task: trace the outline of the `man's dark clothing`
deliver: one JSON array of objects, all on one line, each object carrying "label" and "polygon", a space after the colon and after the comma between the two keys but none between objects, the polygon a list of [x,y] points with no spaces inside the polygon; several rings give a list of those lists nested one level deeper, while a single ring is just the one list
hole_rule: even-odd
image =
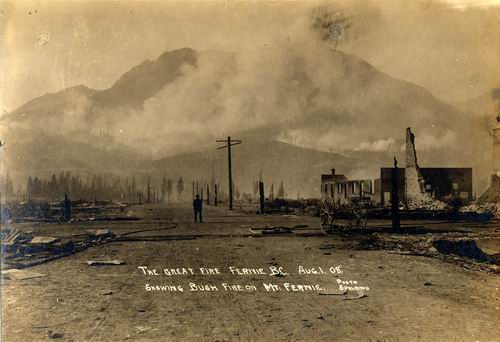
[{"label": "man's dark clothing", "polygon": [[194,218],[196,224],[197,220],[197,219],[199,215],[199,221],[201,224],[202,220],[202,205],[203,203],[201,199],[199,198],[195,198],[193,202]]},{"label": "man's dark clothing", "polygon": [[69,221],[71,218],[71,202],[66,194],[65,193],[65,198],[63,201],[63,216],[65,221]]}]

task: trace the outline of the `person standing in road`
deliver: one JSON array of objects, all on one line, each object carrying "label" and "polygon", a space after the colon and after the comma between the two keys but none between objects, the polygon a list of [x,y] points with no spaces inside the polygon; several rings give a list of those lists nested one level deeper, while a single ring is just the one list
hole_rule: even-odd
[{"label": "person standing in road", "polygon": [[197,219],[199,215],[199,222],[202,223],[202,209],[203,203],[198,194],[197,194],[193,202],[194,217],[194,221],[196,224],[197,220]]},{"label": "person standing in road", "polygon": [[65,197],[63,201],[63,217],[65,221],[70,221],[71,217],[71,202],[69,198],[68,197],[67,193],[64,194]]}]

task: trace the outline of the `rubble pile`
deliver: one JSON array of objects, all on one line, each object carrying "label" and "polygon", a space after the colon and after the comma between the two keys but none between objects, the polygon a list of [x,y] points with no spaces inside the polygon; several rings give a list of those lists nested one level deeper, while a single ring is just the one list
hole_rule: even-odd
[{"label": "rubble pile", "polygon": [[115,236],[108,230],[99,230],[95,232],[89,232],[77,238],[58,238],[46,236],[35,236],[30,232],[23,232],[16,229],[3,228],[0,232],[0,237],[2,241],[1,249],[2,255],[2,269],[9,269],[13,268],[20,269],[36,265],[63,257],[85,249],[91,246],[110,241]]},{"label": "rubble pile", "polygon": [[500,204],[500,176],[495,174],[493,176],[492,174],[491,186],[479,197],[478,202],[478,203],[482,204],[493,203]]},{"label": "rubble pile", "polygon": [[449,206],[445,203],[441,201],[436,200],[429,197],[430,198],[428,198],[417,203],[408,204],[408,209],[413,210],[417,209],[432,210],[445,210],[449,209]]},{"label": "rubble pile", "polygon": [[314,205],[312,206],[308,206],[300,210],[295,214],[300,215],[316,217],[319,217],[320,215],[320,208],[318,205]]},{"label": "rubble pile", "polygon": [[479,201],[471,204],[460,208],[460,212],[469,213],[471,212],[481,214],[487,214],[493,217],[495,217],[500,218],[500,205],[496,203],[480,203]]},{"label": "rubble pile", "polygon": [[65,217],[65,208],[61,202],[35,201],[31,200],[26,202],[10,203],[2,206],[0,213],[2,223],[38,222],[83,221],[130,221],[139,219],[125,212],[128,205],[106,201],[92,202],[81,200],[71,202],[71,213],[69,217]]},{"label": "rubble pile", "polygon": [[7,222],[11,220],[15,222],[31,222],[35,221],[42,222],[54,222],[59,220],[58,216],[59,210],[47,202],[37,201],[28,201],[8,205],[8,206],[2,205],[2,222]]},{"label": "rubble pile", "polygon": [[412,234],[408,231],[405,235],[391,236],[375,233],[353,245],[352,248],[356,250],[388,250],[390,254],[411,255],[416,255],[437,258],[449,262],[454,263],[466,268],[496,273],[500,273],[500,258],[498,238],[495,236],[481,236],[481,234],[470,234],[466,236],[454,233],[442,233],[431,236],[427,234]]},{"label": "rubble pile", "polygon": [[491,255],[486,252],[484,248],[481,248],[480,241],[465,238],[463,239],[458,239],[454,240],[446,239],[439,239],[433,242],[436,249],[440,252],[446,254],[451,254],[462,257],[468,258],[479,262],[484,263],[500,264],[500,259],[495,255]]},{"label": "rubble pile", "polygon": [[265,214],[287,214],[318,217],[320,216],[320,200],[314,199],[298,200],[286,199],[279,198],[271,201],[266,200],[265,205]]}]

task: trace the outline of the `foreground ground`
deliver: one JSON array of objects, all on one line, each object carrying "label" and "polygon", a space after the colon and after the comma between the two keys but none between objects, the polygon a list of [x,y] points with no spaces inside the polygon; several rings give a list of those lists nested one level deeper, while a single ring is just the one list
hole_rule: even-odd
[{"label": "foreground ground", "polygon": [[[2,288],[2,341],[41,341],[54,339],[80,341],[118,341],[127,340],[150,341],[498,341],[500,321],[499,274],[464,267],[438,258],[405,254],[393,249],[361,250],[354,237],[324,236],[317,234],[317,219],[291,216],[271,216],[259,217],[253,214],[210,208],[206,214],[206,223],[196,225],[191,222],[191,213],[187,207],[167,208],[163,205],[129,208],[130,212],[142,220],[134,222],[74,222],[67,224],[21,224],[18,228],[34,230],[36,234],[64,237],[79,234],[88,228],[108,228],[116,234],[138,230],[159,229],[134,235],[144,237],[133,242],[114,242],[90,248],[82,252],[28,269],[48,276],[23,280],[4,280]],[[301,234],[270,236],[253,235],[248,228],[266,225],[308,225]],[[228,267],[247,268],[264,268],[265,275],[232,275]],[[370,287],[362,291],[339,292],[338,280],[358,282],[357,286]],[[146,285],[180,285],[185,291],[146,291]],[[195,274],[166,276],[161,270],[180,267],[191,268]],[[86,260],[122,260],[124,265],[102,266],[88,266]],[[256,291],[225,291],[223,284],[255,285]],[[319,291],[292,291],[291,284],[319,285]],[[309,269],[321,267],[326,274],[298,274],[299,266]],[[218,291],[190,291],[191,284],[216,286]],[[481,228],[487,235],[498,233],[498,224],[491,224]],[[218,268],[221,274],[202,275],[198,268]],[[269,276],[270,267],[283,267],[284,276]],[[158,270],[161,276],[145,275],[140,266]],[[281,290],[267,292],[263,283],[278,285]],[[454,223],[455,230],[477,229]],[[329,273],[330,267],[338,267],[343,273]],[[432,227],[446,228],[450,225],[441,223]],[[392,236],[395,241],[404,237]]]}]

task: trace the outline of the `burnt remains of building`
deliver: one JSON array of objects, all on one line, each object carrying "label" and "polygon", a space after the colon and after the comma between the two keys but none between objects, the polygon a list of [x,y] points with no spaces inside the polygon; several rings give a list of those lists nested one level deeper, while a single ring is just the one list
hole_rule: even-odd
[{"label": "burnt remains of building", "polygon": [[500,112],[496,117],[496,127],[492,130],[493,142],[493,173],[491,177],[491,184],[489,188],[482,194],[478,200],[479,203],[500,203]]},{"label": "burnt remains of building", "polygon": [[[470,202],[473,198],[472,175],[472,168],[418,168],[421,174],[425,185],[425,191],[432,199],[444,201],[454,198],[460,198],[466,203]],[[392,168],[381,168],[380,179],[380,193],[382,205],[390,205],[392,187],[391,182],[391,172]],[[408,204],[408,195],[406,187],[406,169],[402,168],[398,170],[399,200],[405,204]]]},{"label": "burnt remains of building", "polygon": [[372,194],[372,183],[370,179],[360,180],[350,180],[344,175],[335,173],[335,169],[331,169],[331,174],[321,174],[321,191],[322,199],[331,198],[337,205],[346,204],[361,200],[371,200]]},{"label": "burnt remains of building", "polygon": [[[436,209],[445,208],[448,201],[457,199],[461,199],[463,203],[467,203],[471,202],[473,198],[472,185],[472,168],[422,168],[418,165],[417,154],[415,143],[415,136],[412,132],[410,126],[406,130],[406,167],[398,170],[397,174],[398,196],[400,203],[402,203],[408,208],[419,208]],[[381,168],[380,189],[380,204],[387,205],[391,202],[392,184],[395,181],[391,179],[392,168]]]},{"label": "burnt remains of building", "polygon": [[487,203],[500,203],[500,177],[496,174],[492,174],[491,179],[491,184],[485,192],[479,197],[478,202],[478,203],[482,204]]}]

